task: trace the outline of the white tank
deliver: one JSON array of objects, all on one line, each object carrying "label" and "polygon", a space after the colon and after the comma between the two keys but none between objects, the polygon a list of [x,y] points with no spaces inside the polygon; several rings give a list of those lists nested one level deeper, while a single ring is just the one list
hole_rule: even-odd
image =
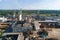
[{"label": "white tank", "polygon": [[4,22],[7,21],[7,17],[6,19],[3,15],[3,17],[0,17],[0,21],[1,19],[3,23]]}]

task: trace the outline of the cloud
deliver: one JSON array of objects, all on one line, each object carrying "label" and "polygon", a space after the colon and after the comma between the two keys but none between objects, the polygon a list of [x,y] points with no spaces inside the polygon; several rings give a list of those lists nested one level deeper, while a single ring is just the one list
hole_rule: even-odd
[{"label": "cloud", "polygon": [[0,0],[1,3],[3,1],[1,0]]},{"label": "cloud", "polygon": [[47,1],[44,1],[33,4],[25,6],[23,9],[40,9],[43,10],[41,9],[49,10],[47,9],[52,10],[60,10],[60,0],[49,0],[51,1],[45,0]]},{"label": "cloud", "polygon": [[60,10],[60,0],[0,0],[1,4],[0,2],[0,9],[21,9],[19,8],[26,9],[39,9],[44,10],[42,9],[49,10],[47,9],[51,10],[49,9],[54,10]]}]

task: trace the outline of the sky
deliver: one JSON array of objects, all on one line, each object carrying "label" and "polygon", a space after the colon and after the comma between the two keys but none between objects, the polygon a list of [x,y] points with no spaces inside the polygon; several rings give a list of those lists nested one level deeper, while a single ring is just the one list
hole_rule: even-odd
[{"label": "sky", "polygon": [[5,10],[9,9],[13,10],[14,9],[20,9],[33,10],[38,10],[36,9],[41,10],[60,10],[60,0],[0,0],[0,9],[7,9]]}]

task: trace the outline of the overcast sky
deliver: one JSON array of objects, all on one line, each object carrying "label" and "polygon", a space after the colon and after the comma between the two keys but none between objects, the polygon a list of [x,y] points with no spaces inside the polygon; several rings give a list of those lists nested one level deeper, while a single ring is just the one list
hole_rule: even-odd
[{"label": "overcast sky", "polygon": [[0,0],[0,9],[29,9],[27,10],[31,9],[35,9],[36,11],[36,9],[43,10],[60,10],[60,0]]}]

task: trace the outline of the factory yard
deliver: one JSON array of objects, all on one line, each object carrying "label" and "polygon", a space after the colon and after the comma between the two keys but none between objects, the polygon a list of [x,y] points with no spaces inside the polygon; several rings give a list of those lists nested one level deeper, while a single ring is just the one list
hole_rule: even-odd
[{"label": "factory yard", "polygon": [[48,38],[55,38],[59,40],[60,40],[60,29],[58,28],[54,28],[53,30],[48,32],[49,33],[47,37]]},{"label": "factory yard", "polygon": [[17,17],[14,13],[13,17],[12,15],[8,17],[4,18],[6,17],[2,17],[2,19],[0,19],[1,20],[0,25],[0,39],[3,40],[60,40],[60,21],[59,23],[60,20],[57,20],[60,18],[55,16],[55,17],[48,16],[50,17],[46,16],[41,16],[38,14],[34,15],[36,16],[32,15],[24,15],[22,14],[22,10],[19,12],[17,13],[19,13]]}]

